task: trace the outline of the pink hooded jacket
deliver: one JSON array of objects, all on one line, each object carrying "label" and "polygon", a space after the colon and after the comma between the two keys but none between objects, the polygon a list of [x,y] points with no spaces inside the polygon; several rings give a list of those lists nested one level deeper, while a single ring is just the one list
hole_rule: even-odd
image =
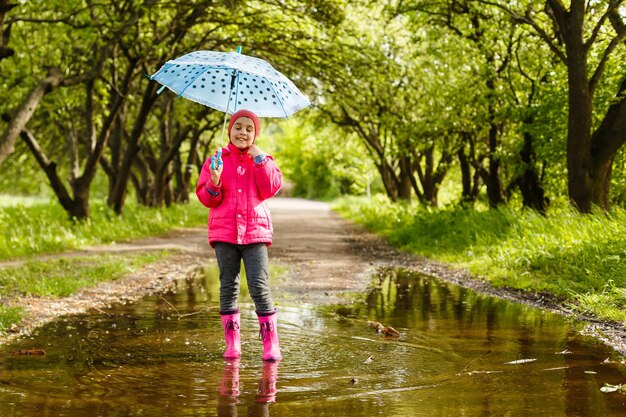
[{"label": "pink hooded jacket", "polygon": [[218,241],[236,244],[247,244],[265,242],[269,246],[272,242],[273,229],[270,213],[264,201],[273,196],[279,191],[282,185],[282,173],[275,163],[272,156],[266,155],[263,161],[257,164],[246,151],[241,151],[230,142],[222,151],[223,169],[219,185],[214,185],[210,178],[210,157],[205,163],[201,171],[196,189],[196,194],[200,202],[205,206],[210,208],[208,227],[209,243],[213,246],[214,242]]}]

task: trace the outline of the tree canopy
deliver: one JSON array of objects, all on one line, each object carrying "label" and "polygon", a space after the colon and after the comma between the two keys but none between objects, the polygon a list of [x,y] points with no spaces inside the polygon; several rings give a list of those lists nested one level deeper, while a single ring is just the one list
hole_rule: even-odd
[{"label": "tree canopy", "polygon": [[395,200],[416,198],[425,204],[438,206],[442,184],[452,182],[456,201],[468,205],[484,197],[492,208],[519,201],[522,205],[545,213],[552,200],[563,198],[585,213],[596,205],[608,210],[611,204],[623,204],[626,198],[624,145],[626,138],[626,8],[622,0],[594,1],[527,0],[512,2],[493,0],[412,0],[384,2],[366,0],[114,1],[85,2],[81,0],[15,2],[0,0],[0,115],[0,189],[39,192],[45,183],[71,217],[87,218],[93,190],[105,195],[109,205],[121,214],[130,190],[140,204],[154,206],[188,201],[199,167],[218,145],[214,139],[221,131],[223,114],[166,92],[157,95],[158,84],[148,79],[166,61],[195,50],[233,51],[241,44],[243,52],[267,60],[310,96],[315,106],[269,129],[297,194],[324,198],[343,193],[366,193],[373,185]]}]

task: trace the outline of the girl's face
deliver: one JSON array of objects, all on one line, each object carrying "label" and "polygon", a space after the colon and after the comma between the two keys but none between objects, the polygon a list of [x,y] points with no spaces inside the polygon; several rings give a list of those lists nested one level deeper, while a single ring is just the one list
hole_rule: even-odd
[{"label": "girl's face", "polygon": [[255,135],[255,126],[251,118],[245,117],[239,117],[235,122],[231,128],[230,133],[230,142],[239,149],[244,150],[250,147],[254,143]]}]

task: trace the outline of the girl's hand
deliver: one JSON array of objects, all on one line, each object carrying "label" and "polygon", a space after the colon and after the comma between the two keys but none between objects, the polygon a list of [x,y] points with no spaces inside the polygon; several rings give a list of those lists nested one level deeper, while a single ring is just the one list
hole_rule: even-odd
[{"label": "girl's hand", "polygon": [[211,175],[211,180],[216,187],[219,184],[222,172],[223,166],[223,162],[221,157],[222,153],[221,147],[217,152],[217,154],[211,157],[210,171]]},{"label": "girl's hand", "polygon": [[266,154],[256,145],[254,144],[250,146],[248,150],[248,154],[253,158],[259,155],[264,154]]}]

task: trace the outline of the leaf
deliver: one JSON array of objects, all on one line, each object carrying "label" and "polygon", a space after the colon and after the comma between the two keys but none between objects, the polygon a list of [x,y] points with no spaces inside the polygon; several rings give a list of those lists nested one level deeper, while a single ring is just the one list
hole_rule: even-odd
[{"label": "leaf", "polygon": [[504,363],[506,364],[514,365],[519,364],[523,364],[533,362],[537,360],[535,359],[521,359],[513,361],[509,362]]},{"label": "leaf", "polygon": [[618,391],[621,388],[618,386],[607,384],[604,385],[604,386],[600,388],[600,391],[605,393],[609,393]]},{"label": "leaf", "polygon": [[42,349],[23,349],[18,351],[12,352],[13,357],[14,356],[40,356],[45,355],[45,351]]}]

